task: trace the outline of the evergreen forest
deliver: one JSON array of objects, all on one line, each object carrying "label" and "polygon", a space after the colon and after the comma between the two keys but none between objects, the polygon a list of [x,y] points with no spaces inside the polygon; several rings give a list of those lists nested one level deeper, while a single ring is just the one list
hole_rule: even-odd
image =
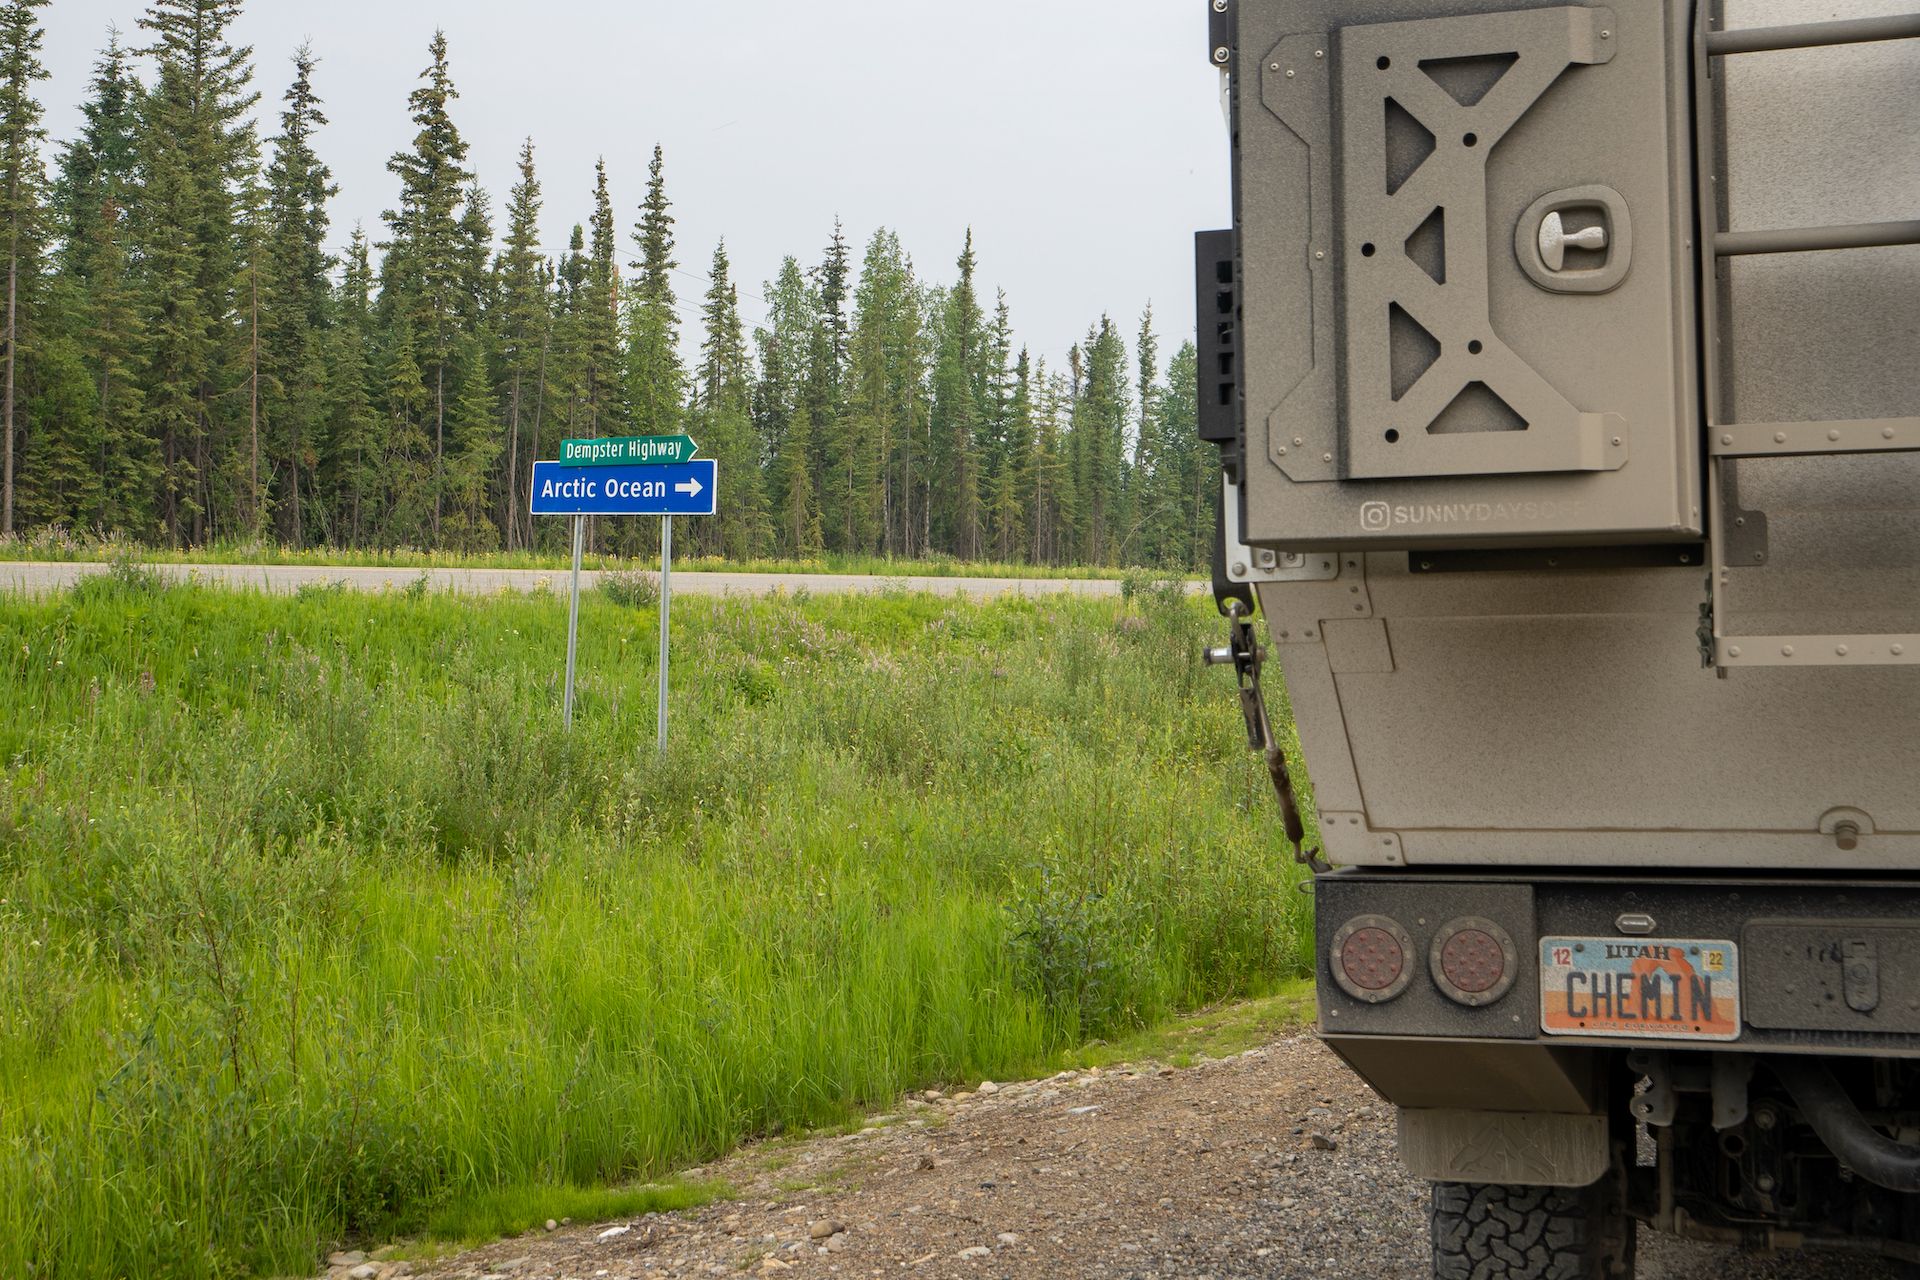
[{"label": "evergreen forest", "polygon": [[[593,173],[543,174],[530,138],[503,201],[477,181],[460,127],[455,58],[445,32],[433,35],[407,101],[413,142],[388,160],[391,205],[376,228],[331,226],[324,64],[303,46],[276,101],[232,29],[243,0],[153,0],[134,33],[109,32],[91,75],[76,137],[51,140],[43,123],[42,0],[0,0],[0,231],[7,257],[0,390],[0,539],[53,532],[177,548],[236,543],[481,552],[555,547],[567,524],[526,515],[530,462],[557,455],[560,439],[687,432],[721,465],[720,515],[680,534],[701,556],[806,558],[824,553],[1057,564],[1197,566],[1211,539],[1214,474],[1194,433],[1195,349],[1183,342],[1164,363],[1150,308],[1135,324],[1100,316],[1071,350],[1050,360],[1018,342],[1007,297],[984,284],[971,235],[930,275],[915,266],[893,229],[854,245],[836,221],[759,288],[765,321],[748,326],[727,247],[677,241],[666,158],[656,146],[639,208],[615,209],[604,162]],[[654,521],[600,520],[590,530],[595,552],[641,556],[657,545]],[[541,243],[544,202],[562,190],[586,213],[563,246]],[[678,291],[701,290],[696,333],[683,333]]]}]

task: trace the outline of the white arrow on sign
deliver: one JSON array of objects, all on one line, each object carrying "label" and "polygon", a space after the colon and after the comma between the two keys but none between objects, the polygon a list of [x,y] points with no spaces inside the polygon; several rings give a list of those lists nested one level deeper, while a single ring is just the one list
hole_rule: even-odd
[{"label": "white arrow on sign", "polygon": [[692,497],[697,497],[704,487],[696,477],[685,481],[677,482],[674,486],[674,491],[684,493]]}]

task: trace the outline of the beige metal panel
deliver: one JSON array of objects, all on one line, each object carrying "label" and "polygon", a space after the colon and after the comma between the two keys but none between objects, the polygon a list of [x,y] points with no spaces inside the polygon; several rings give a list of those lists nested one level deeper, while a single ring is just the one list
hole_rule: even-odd
[{"label": "beige metal panel", "polygon": [[1340,1035],[1336,1027],[1324,1029],[1327,1044],[1378,1092],[1402,1106],[1421,1108],[1474,1108],[1515,1112],[1542,1112],[1580,1115],[1593,1113],[1601,1106],[1592,1053],[1583,1050],[1523,1042],[1504,1043],[1422,1040],[1418,1053],[1408,1053],[1408,1041],[1396,1038]]},{"label": "beige metal panel", "polygon": [[1904,668],[1753,670],[1723,681],[1701,667],[1693,617],[1648,615],[1391,619],[1395,671],[1337,677],[1340,706],[1371,824],[1381,829],[1815,831],[1821,813],[1843,804],[1867,811],[1881,830],[1920,831],[1920,671]]},{"label": "beige metal panel", "polygon": [[[1701,667],[1697,632],[1707,589],[1705,568],[1413,573],[1405,553],[1368,553],[1356,611],[1347,553],[1339,581],[1262,590],[1333,858],[1357,863],[1920,870],[1920,671],[1912,666],[1735,669],[1724,679]],[[1732,589],[1720,622],[1731,635],[1831,636],[1839,632],[1920,634],[1920,454],[1722,460],[1738,487],[1725,544]],[[1920,210],[1920,41],[1721,58],[1731,145],[1724,187],[1736,231],[1911,218]],[[1738,258],[1723,269],[1723,422],[1913,419],[1920,400],[1920,246]],[[1731,28],[1899,12],[1912,0],[1774,0],[1732,4]],[[1250,522],[1312,520],[1313,485],[1265,486],[1257,466],[1249,482]],[[1249,307],[1286,305],[1260,278],[1259,228],[1247,250]],[[1841,850],[1830,818],[1841,809],[1866,815],[1856,848]],[[1291,180],[1249,153],[1247,171],[1253,184]],[[1400,487],[1409,504],[1429,500],[1420,480]],[[1455,524],[1453,546],[1485,544]],[[1254,359],[1248,385],[1258,392],[1262,371]],[[1242,194],[1283,201],[1279,188]]]},{"label": "beige metal panel", "polygon": [[1351,620],[1343,619],[1325,621],[1323,625],[1331,669],[1336,675],[1367,673],[1391,673],[1394,669],[1391,645],[1385,621],[1375,618]]},{"label": "beige metal panel", "polygon": [[[1247,5],[1240,11],[1241,65],[1234,76],[1240,156],[1236,205],[1242,267],[1243,391],[1247,405],[1246,537],[1286,549],[1415,544],[1480,545],[1670,539],[1701,526],[1692,334],[1691,199],[1685,38],[1687,5],[1656,0],[1616,0],[1604,40],[1613,50],[1603,66],[1579,65],[1563,75],[1489,148],[1464,143],[1473,126],[1449,127],[1426,179],[1450,190],[1435,206],[1485,205],[1487,244],[1453,242],[1448,252],[1489,266],[1480,306],[1500,344],[1582,413],[1621,415],[1632,461],[1618,469],[1348,480],[1333,477],[1382,473],[1354,465],[1353,432],[1377,446],[1391,430],[1405,442],[1412,427],[1342,415],[1336,334],[1348,271],[1386,262],[1404,237],[1367,226],[1341,226],[1332,187],[1343,177],[1330,108],[1332,73],[1347,40],[1364,41],[1366,25],[1434,17],[1434,7],[1409,0],[1301,0],[1287,5]],[[1599,184],[1619,192],[1632,217],[1632,267],[1615,291],[1577,296],[1544,288],[1528,277],[1515,250],[1515,226],[1542,198]],[[1480,451],[1488,473],[1516,470],[1514,432],[1473,432],[1471,441],[1445,441],[1447,453]],[[1463,0],[1454,13],[1556,9],[1524,0]],[[1484,157],[1484,184],[1471,164],[1456,181],[1454,159],[1469,152]],[[1368,321],[1372,344],[1391,340],[1385,310]],[[1454,121],[1452,108],[1441,102],[1429,121]],[[1471,339],[1434,318],[1461,345]]]},{"label": "beige metal panel", "polygon": [[1920,869],[1920,832],[1881,833],[1861,839],[1854,851],[1841,850],[1831,835],[1730,831],[1505,831],[1403,831],[1397,841],[1406,865],[1551,866],[1670,869],[1814,870],[1824,872],[1902,872]]},{"label": "beige metal panel", "polygon": [[1323,816],[1331,812],[1359,812],[1364,804],[1346,739],[1345,724],[1325,649],[1318,644],[1276,645],[1273,653],[1279,660],[1302,749],[1313,784],[1315,804]]}]

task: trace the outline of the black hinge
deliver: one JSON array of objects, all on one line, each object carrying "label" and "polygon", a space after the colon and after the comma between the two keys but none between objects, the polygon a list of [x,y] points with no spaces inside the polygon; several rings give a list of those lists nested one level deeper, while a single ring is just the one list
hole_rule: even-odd
[{"label": "black hinge", "polygon": [[1237,476],[1240,449],[1239,402],[1240,358],[1238,336],[1239,309],[1236,264],[1236,236],[1232,230],[1198,232],[1195,238],[1196,268],[1196,345],[1199,364],[1197,422],[1199,439],[1220,447],[1228,474]]},{"label": "black hinge", "polygon": [[1233,44],[1232,12],[1232,0],[1209,0],[1209,60],[1212,65],[1222,68],[1231,68]]}]

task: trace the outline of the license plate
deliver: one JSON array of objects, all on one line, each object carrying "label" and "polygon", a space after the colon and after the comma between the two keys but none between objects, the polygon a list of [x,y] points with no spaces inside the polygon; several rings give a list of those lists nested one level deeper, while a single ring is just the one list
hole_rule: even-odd
[{"label": "license plate", "polygon": [[1582,937],[1547,937],[1541,941],[1541,1026],[1545,1034],[1731,1041],[1740,1035],[1740,972],[1736,945],[1727,941]]}]

